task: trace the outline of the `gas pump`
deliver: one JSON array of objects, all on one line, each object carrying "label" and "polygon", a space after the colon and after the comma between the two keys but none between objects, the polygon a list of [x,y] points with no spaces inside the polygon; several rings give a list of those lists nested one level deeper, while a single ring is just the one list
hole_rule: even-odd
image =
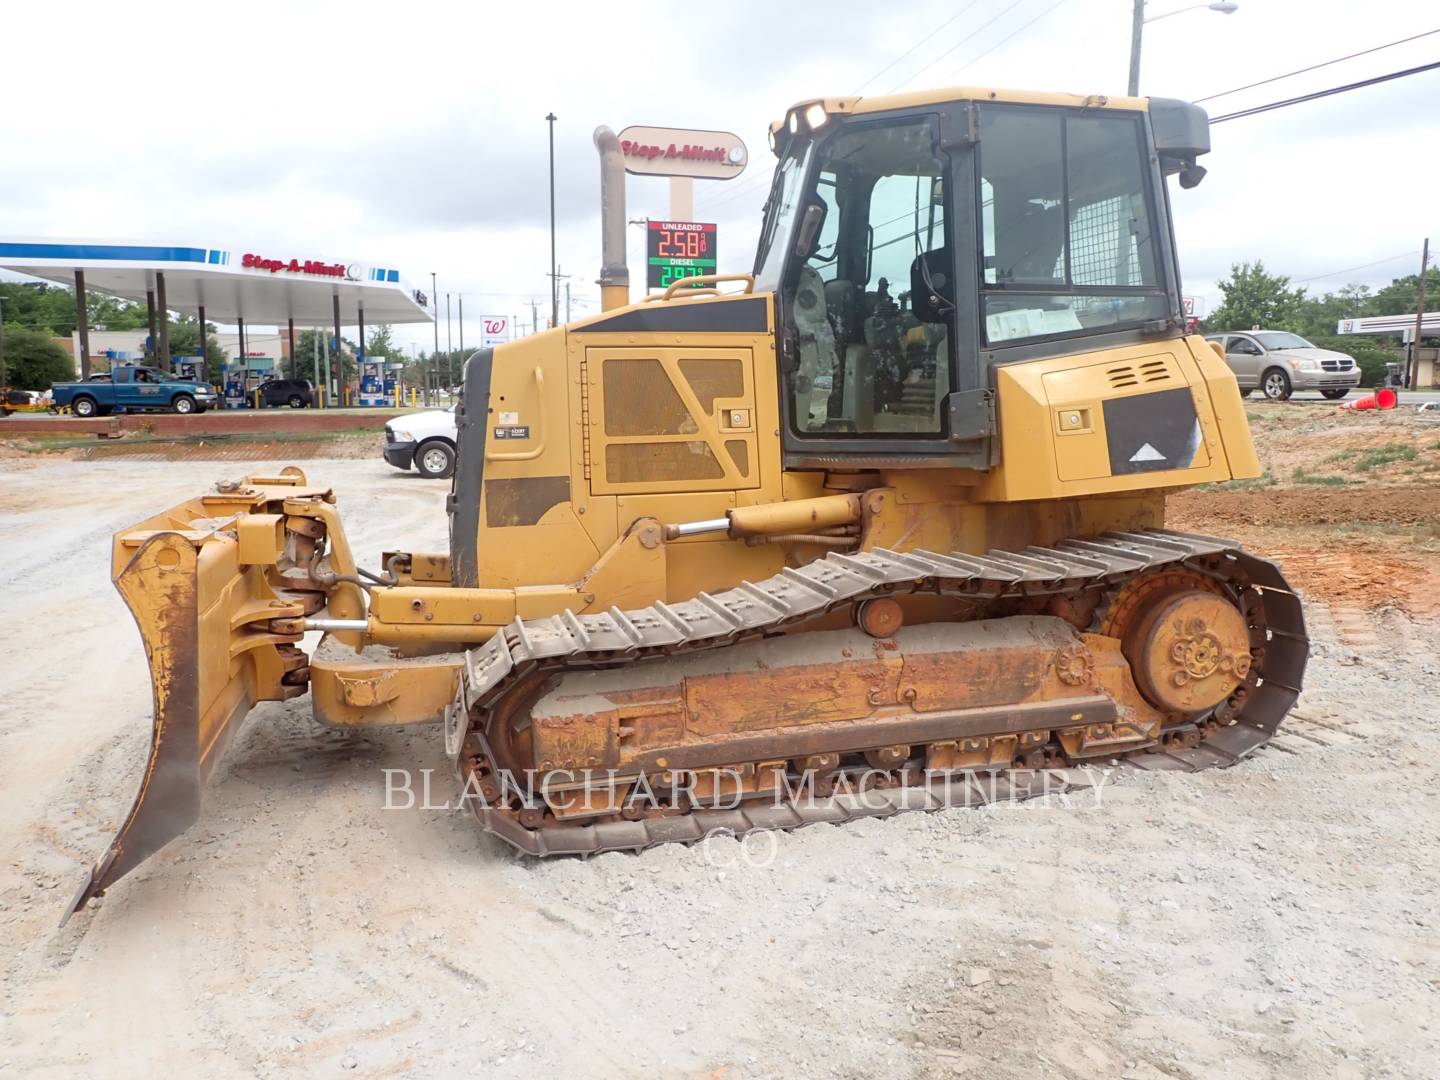
[{"label": "gas pump", "polygon": [[396,397],[400,383],[400,374],[403,369],[403,363],[390,363],[385,365],[384,396],[386,405],[392,405],[396,404]]},{"label": "gas pump", "polygon": [[359,359],[360,363],[359,405],[369,407],[382,406],[386,404],[383,369],[383,362],[378,360],[369,360],[362,355]]},{"label": "gas pump", "polygon": [[224,372],[224,382],[223,405],[224,409],[241,409],[249,407],[250,402],[246,394],[246,383],[247,369],[243,363],[227,365]]},{"label": "gas pump", "polygon": [[145,364],[147,356],[142,352],[115,350],[111,349],[105,352],[108,365],[112,370],[117,366]]},{"label": "gas pump", "polygon": [[181,380],[201,383],[205,382],[205,358],[200,356],[178,356],[173,358],[172,362],[175,374]]},{"label": "gas pump", "polygon": [[256,407],[256,392],[276,376],[276,361],[273,357],[251,356],[246,358],[246,367],[245,398],[248,407]]}]

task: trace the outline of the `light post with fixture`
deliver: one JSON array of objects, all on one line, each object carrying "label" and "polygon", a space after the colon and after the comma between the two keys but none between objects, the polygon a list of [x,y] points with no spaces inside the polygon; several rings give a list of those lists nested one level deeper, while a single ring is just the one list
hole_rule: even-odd
[{"label": "light post with fixture", "polygon": [[1148,18],[1144,16],[1145,0],[1133,0],[1132,36],[1129,69],[1128,95],[1132,97],[1138,96],[1142,37],[1144,24],[1186,12],[1203,8],[1229,15],[1238,9],[1238,3],[1223,0],[1219,2],[1195,4]]}]

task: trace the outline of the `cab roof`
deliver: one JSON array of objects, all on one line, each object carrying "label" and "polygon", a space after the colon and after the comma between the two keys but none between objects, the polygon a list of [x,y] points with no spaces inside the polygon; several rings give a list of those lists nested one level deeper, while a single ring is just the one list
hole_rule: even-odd
[{"label": "cab roof", "polygon": [[863,114],[941,104],[958,101],[989,101],[1069,107],[1102,108],[1147,112],[1149,99],[1142,97],[1108,96],[1101,94],[1080,95],[1067,93],[974,87],[952,87],[883,96],[856,96],[810,99],[794,104],[788,112],[797,110],[819,101],[828,113]]}]

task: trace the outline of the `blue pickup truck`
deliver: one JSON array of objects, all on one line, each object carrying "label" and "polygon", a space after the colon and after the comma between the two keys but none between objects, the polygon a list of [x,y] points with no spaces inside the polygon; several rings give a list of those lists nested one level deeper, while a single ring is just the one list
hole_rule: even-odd
[{"label": "blue pickup truck", "polygon": [[218,403],[213,388],[207,384],[175,378],[157,369],[143,366],[118,366],[109,372],[93,375],[85,382],[57,383],[52,386],[53,403],[56,407],[69,406],[75,416],[85,418],[106,415],[119,407],[128,412],[153,409],[185,414],[201,412]]}]

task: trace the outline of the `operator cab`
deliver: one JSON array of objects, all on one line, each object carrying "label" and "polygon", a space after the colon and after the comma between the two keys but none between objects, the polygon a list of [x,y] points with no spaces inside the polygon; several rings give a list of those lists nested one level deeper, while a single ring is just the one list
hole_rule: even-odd
[{"label": "operator cab", "polygon": [[[963,100],[872,112],[854,111],[863,98],[798,105],[772,135],[779,161],[766,209],[755,269],[757,291],[775,291],[779,313],[787,464],[800,467],[863,458],[982,468],[994,463],[993,364],[1082,352],[1185,333],[1163,181],[1164,171],[1199,173],[1193,157],[1209,148],[1203,111],[1186,103],[1151,100],[1152,124],[1134,103],[1075,99],[1075,105]],[[1174,133],[1174,145],[1156,146],[1151,126]]]}]

